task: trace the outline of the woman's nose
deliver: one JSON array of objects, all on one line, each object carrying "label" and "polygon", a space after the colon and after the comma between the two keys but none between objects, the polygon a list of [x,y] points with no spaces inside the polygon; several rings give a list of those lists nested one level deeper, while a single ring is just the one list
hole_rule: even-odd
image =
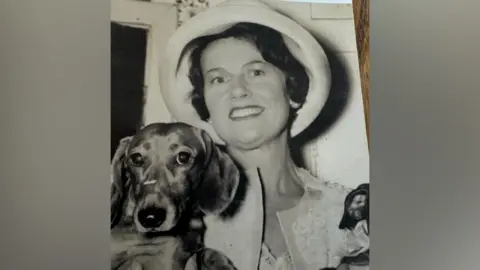
[{"label": "woman's nose", "polygon": [[248,87],[247,83],[243,77],[242,76],[238,76],[240,77],[235,78],[232,83],[231,94],[232,98],[235,99],[248,97],[251,93],[250,89]]}]

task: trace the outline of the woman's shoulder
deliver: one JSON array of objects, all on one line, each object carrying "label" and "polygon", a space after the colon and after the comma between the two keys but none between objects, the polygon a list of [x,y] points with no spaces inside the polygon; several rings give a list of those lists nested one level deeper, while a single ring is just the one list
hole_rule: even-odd
[{"label": "woman's shoulder", "polygon": [[338,228],[338,225],[344,213],[345,200],[352,189],[347,187],[343,184],[321,180],[316,178],[304,169],[300,169],[299,173],[305,184],[305,193],[301,201],[300,206],[296,211],[303,212],[308,216],[315,217],[328,220],[330,224],[328,225],[331,229]]},{"label": "woman's shoulder", "polygon": [[[304,183],[305,189],[305,193],[300,204],[292,213],[297,217],[285,220],[293,220],[292,227],[295,240],[304,260],[310,265],[321,265],[327,261],[335,267],[340,260],[339,254],[345,247],[347,241],[345,231],[339,229],[338,227],[344,211],[344,202],[351,189],[339,183],[324,181],[316,178],[304,169],[299,168],[298,172]],[[321,256],[328,256],[326,258]]]}]

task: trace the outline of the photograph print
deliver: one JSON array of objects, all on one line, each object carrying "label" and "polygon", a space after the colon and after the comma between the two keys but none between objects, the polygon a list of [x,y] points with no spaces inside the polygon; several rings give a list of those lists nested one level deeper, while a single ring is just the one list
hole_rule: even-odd
[{"label": "photograph print", "polygon": [[111,0],[111,226],[111,270],[184,270],[209,269],[274,270],[369,269],[369,153],[352,4],[322,4],[273,0]]}]

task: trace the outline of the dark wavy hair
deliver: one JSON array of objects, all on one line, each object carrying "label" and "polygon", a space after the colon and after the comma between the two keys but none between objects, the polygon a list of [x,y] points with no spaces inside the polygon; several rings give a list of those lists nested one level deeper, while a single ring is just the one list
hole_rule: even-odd
[{"label": "dark wavy hair", "polygon": [[[253,44],[259,51],[265,60],[279,69],[285,74],[287,93],[291,100],[303,106],[308,93],[309,83],[309,78],[305,68],[292,54],[287,47],[281,34],[275,30],[265,26],[253,23],[238,23],[229,28],[221,33],[199,37],[189,42],[182,52],[182,58],[186,52],[191,50],[189,76],[190,81],[193,86],[192,97],[191,95],[192,104],[203,121],[209,119],[210,115],[206,106],[204,96],[204,79],[201,67],[201,58],[204,51],[209,44],[220,39],[231,38],[235,38],[247,41]],[[296,112],[301,106],[295,110],[292,107],[290,123],[296,115]]]}]

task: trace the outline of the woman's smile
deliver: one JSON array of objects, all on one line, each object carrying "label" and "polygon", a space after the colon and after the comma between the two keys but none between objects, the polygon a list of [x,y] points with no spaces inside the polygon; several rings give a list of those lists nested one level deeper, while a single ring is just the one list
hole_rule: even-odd
[{"label": "woman's smile", "polygon": [[240,107],[232,108],[229,113],[229,118],[234,121],[240,121],[250,119],[256,117],[257,117],[262,114],[265,109],[263,107],[257,106],[247,106],[243,107]]}]

